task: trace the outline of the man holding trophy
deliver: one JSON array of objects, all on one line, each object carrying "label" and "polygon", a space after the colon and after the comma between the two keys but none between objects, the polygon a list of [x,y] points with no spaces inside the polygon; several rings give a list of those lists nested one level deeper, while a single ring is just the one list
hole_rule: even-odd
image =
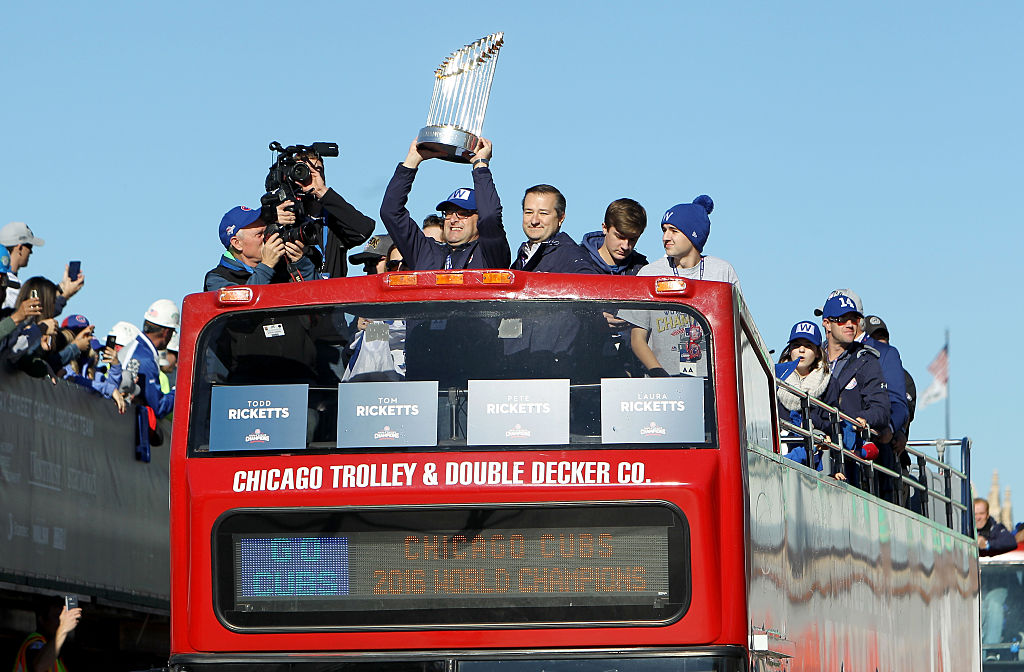
[{"label": "man holding trophy", "polygon": [[448,158],[449,152],[412,141],[406,158],[398,167],[385,192],[380,214],[385,227],[411,270],[429,270],[479,268],[509,268],[511,255],[501,216],[502,209],[488,164],[492,154],[492,142],[479,137],[472,160],[472,173],[474,188],[458,188],[436,207],[444,216],[444,242],[439,242],[424,234],[406,208],[409,194],[420,164],[430,158]]},{"label": "man holding trophy", "polygon": [[[386,190],[380,212],[382,220],[408,267],[413,270],[508,268],[512,259],[501,217],[501,206],[489,167],[492,151],[492,143],[481,136],[484,117],[498,54],[503,42],[503,33],[496,33],[479,39],[449,55],[434,72],[435,82],[427,123],[410,147],[406,158],[398,167]],[[437,241],[422,232],[405,207],[419,164],[432,158],[471,164],[474,188],[458,188],[436,207],[444,216],[443,241]]]}]

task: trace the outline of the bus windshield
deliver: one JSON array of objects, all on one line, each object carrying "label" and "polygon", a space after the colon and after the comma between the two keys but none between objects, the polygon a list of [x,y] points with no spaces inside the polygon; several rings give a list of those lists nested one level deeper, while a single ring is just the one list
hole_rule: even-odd
[{"label": "bus windshield", "polygon": [[[238,311],[216,317],[203,329],[198,342],[191,401],[190,454],[196,456],[230,455],[245,451],[279,452],[462,447],[566,446],[572,444],[636,444],[711,448],[716,446],[711,332],[704,317],[688,306],[574,301],[448,301],[360,304]],[[631,332],[642,327],[658,337],[654,350],[669,376],[648,379],[630,349]]]}]

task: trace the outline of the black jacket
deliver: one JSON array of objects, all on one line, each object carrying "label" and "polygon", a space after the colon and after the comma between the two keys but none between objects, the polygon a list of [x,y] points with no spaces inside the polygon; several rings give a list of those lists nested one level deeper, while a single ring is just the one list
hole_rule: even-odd
[{"label": "black jacket", "polygon": [[539,272],[572,273],[585,273],[596,274],[600,273],[590,259],[589,253],[580,246],[565,232],[559,231],[556,235],[540,243],[538,248],[528,260],[524,261],[527,245],[526,241],[521,245],[515,261],[512,265],[511,269]]},{"label": "black jacket", "polygon": [[438,242],[423,233],[406,208],[408,198],[417,170],[399,164],[385,192],[380,211],[382,222],[402,255],[406,265],[413,270],[443,270],[450,255],[452,269],[509,268],[510,251],[501,216],[502,209],[490,170],[484,167],[472,169],[478,217],[477,229],[479,236],[476,240],[457,247]]},{"label": "black jacket", "polygon": [[[319,218],[323,216],[326,227],[326,240],[322,241],[324,256],[321,271],[332,278],[344,277],[347,273],[347,252],[366,241],[374,231],[375,221],[360,212],[330,187],[321,200],[315,200],[308,206],[308,215]],[[320,225],[320,235],[323,236],[323,226]]]},{"label": "black jacket", "polygon": [[[880,431],[886,428],[890,419],[890,403],[877,349],[855,341],[849,348],[849,358],[837,376],[833,374],[820,400],[854,418],[863,417],[872,428]],[[827,416],[821,409],[813,408],[812,415],[816,426],[823,426],[827,424]]]}]

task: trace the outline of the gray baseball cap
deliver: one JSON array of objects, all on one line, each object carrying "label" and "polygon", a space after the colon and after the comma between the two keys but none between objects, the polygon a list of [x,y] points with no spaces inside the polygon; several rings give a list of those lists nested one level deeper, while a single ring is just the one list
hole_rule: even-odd
[{"label": "gray baseball cap", "polygon": [[377,261],[385,257],[393,244],[392,238],[388,235],[373,235],[367,242],[362,252],[348,256],[352,264],[361,264],[369,262]]},{"label": "gray baseball cap", "polygon": [[0,245],[11,247],[25,244],[40,247],[45,244],[44,240],[34,237],[33,233],[29,227],[23,222],[10,222],[0,230]]}]

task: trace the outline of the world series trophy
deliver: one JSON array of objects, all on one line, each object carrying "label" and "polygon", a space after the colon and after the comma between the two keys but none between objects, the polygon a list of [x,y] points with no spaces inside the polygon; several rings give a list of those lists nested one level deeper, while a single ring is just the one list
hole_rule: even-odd
[{"label": "world series trophy", "polygon": [[452,162],[468,163],[475,151],[481,133],[499,50],[503,44],[503,33],[499,32],[479,39],[450,54],[435,71],[435,84],[426,126],[420,130],[417,139],[417,146],[446,153],[441,158]]}]

